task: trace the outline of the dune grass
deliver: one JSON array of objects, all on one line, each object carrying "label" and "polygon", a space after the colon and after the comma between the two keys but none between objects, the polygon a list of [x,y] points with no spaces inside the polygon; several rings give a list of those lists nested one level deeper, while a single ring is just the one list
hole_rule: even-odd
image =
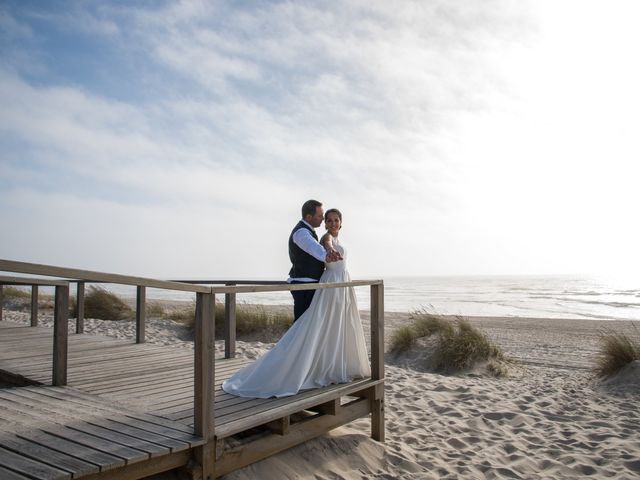
[{"label": "dune grass", "polygon": [[[238,338],[257,336],[263,341],[276,341],[291,325],[293,321],[292,313],[284,313],[276,309],[269,310],[260,305],[238,304],[236,308],[236,334]],[[195,304],[167,312],[164,317],[182,323],[192,331],[195,327]],[[224,327],[224,304],[216,302],[215,311],[215,337],[218,339],[223,337]]]},{"label": "dune grass", "polygon": [[606,330],[602,331],[600,337],[600,351],[596,359],[595,373],[601,377],[610,377],[632,362],[640,359],[640,335],[635,324],[633,324],[636,333],[635,338],[622,333]]},{"label": "dune grass", "polygon": [[91,318],[109,320],[119,320],[130,319],[134,317],[134,312],[129,306],[116,295],[101,287],[94,286],[90,286],[85,296],[85,318]]},{"label": "dune grass", "polygon": [[450,319],[432,313],[423,307],[410,313],[411,324],[398,328],[392,335],[390,346],[390,352],[397,354],[407,351],[417,345],[419,339],[435,336],[436,340],[432,367],[434,371],[452,373],[468,370],[478,363],[491,360],[504,360],[504,356],[500,349],[484,334],[467,320],[461,317]]},{"label": "dune grass", "polygon": [[4,285],[2,294],[4,298],[24,299],[31,298],[31,292],[24,289],[8,285]]}]

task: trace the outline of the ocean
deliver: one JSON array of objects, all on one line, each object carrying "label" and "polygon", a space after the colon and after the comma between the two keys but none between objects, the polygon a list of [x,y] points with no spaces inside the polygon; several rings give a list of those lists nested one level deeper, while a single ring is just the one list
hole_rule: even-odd
[{"label": "ocean", "polygon": [[[634,320],[640,320],[640,281],[614,281],[597,277],[556,275],[558,276],[502,276],[384,277],[385,289],[385,311],[405,312],[426,307],[435,313],[468,316],[490,316]],[[291,295],[286,291],[272,293],[246,294],[238,295],[237,302],[292,305]],[[189,299],[194,297],[183,293],[149,289],[147,298],[178,299]],[[369,287],[357,287],[356,292],[360,309],[369,309]],[[133,287],[109,286],[116,293],[127,296],[136,295]]]}]

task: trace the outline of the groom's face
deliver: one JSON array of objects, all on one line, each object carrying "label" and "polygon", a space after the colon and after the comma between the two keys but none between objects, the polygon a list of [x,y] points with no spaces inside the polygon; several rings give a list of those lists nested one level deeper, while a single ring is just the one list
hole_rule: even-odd
[{"label": "groom's face", "polygon": [[322,207],[316,207],[316,211],[314,215],[313,216],[309,215],[305,219],[313,228],[317,228],[322,224],[324,217],[324,212]]}]

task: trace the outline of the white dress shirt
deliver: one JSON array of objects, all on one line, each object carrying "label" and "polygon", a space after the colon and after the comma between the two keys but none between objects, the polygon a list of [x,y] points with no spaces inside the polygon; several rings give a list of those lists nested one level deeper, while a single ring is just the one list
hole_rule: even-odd
[{"label": "white dress shirt", "polygon": [[[293,235],[292,239],[294,243],[304,251],[320,261],[325,262],[327,253],[324,247],[316,240],[308,229],[304,228],[299,228]],[[289,278],[287,282],[297,281],[302,282],[315,282],[319,279],[314,279],[305,277],[303,278]],[[304,220],[301,221],[312,229],[314,228],[309,223]]]}]

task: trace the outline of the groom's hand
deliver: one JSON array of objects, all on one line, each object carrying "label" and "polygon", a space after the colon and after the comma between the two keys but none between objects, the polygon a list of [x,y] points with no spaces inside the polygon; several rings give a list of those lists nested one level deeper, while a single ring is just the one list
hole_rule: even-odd
[{"label": "groom's hand", "polygon": [[327,252],[326,261],[328,263],[334,262],[342,260],[342,256],[336,251],[335,250],[331,250]]}]

